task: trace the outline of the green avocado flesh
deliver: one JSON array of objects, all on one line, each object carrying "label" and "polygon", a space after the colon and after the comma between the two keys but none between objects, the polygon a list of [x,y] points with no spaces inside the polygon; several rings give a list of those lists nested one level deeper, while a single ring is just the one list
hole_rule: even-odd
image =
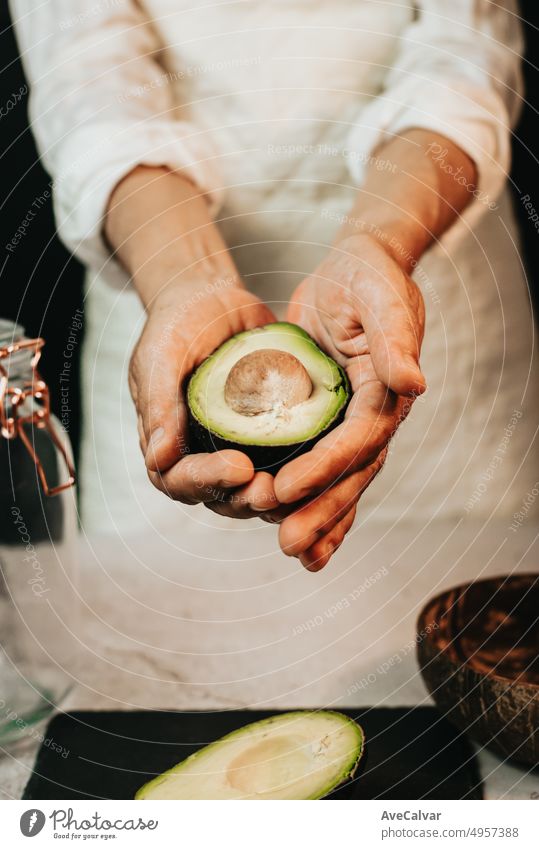
[{"label": "green avocado flesh", "polygon": [[[301,450],[308,450],[314,442],[341,420],[350,396],[348,380],[342,368],[319,348],[311,337],[298,326],[283,321],[238,334],[222,345],[198,367],[190,379],[187,394],[191,423],[191,434],[195,450],[211,451],[229,447],[241,449],[251,457],[257,468],[281,463]],[[271,367],[271,353],[284,352],[296,358],[306,371],[312,385],[311,395],[292,406],[286,406],[277,395],[272,408],[253,414],[243,414],[229,405],[225,396],[225,385],[232,369],[243,357],[263,350]],[[253,391],[271,387],[271,380],[276,378],[270,367],[260,378]]]},{"label": "green avocado flesh", "polygon": [[219,799],[242,800],[271,799],[294,800],[320,799],[332,792],[339,785],[353,776],[363,752],[363,734],[360,726],[347,716],[334,711],[296,711],[271,717],[248,725],[203,748],[160,776],[143,786],[136,794],[136,799],[174,800],[214,800]]}]

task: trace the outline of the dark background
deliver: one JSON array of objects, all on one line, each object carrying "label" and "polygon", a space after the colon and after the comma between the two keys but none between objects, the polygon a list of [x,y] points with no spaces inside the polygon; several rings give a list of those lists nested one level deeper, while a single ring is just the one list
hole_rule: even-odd
[{"label": "dark background", "polygon": [[[32,136],[28,128],[25,96],[15,108],[0,120],[1,143],[0,174],[3,188],[0,216],[0,316],[17,320],[25,326],[29,336],[43,335],[47,341],[42,361],[42,372],[50,387],[53,407],[58,413],[60,408],[60,377],[63,367],[65,347],[76,310],[83,308],[83,269],[66,251],[56,237],[50,198],[46,200],[31,223],[27,233],[12,255],[4,248],[36,199],[49,190],[50,178],[40,166]],[[513,140],[513,167],[511,177],[516,198],[527,193],[535,197],[534,206],[539,207],[539,164],[535,143],[539,136],[538,110],[539,106],[539,0],[522,0],[520,6],[525,25],[527,48],[524,69],[527,102]],[[0,104],[4,105],[25,83],[10,22],[6,0],[0,6],[0,55],[2,59],[2,73],[0,79]],[[527,218],[522,203],[515,203],[519,216],[528,278],[537,303],[539,288],[539,233]],[[68,429],[76,451],[78,447],[80,424],[78,370],[82,335],[79,331],[75,348],[69,390],[69,413]]]}]

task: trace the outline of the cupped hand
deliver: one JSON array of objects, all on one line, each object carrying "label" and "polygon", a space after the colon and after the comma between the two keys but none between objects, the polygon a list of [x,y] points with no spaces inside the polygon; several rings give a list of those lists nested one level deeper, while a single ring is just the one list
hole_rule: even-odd
[{"label": "cupped hand", "polygon": [[263,472],[255,472],[251,460],[239,450],[225,450],[210,454],[189,454],[187,409],[184,394],[184,381],[196,367],[221,344],[235,334],[275,321],[273,314],[262,302],[233,281],[224,280],[202,284],[199,280],[190,286],[183,280],[181,286],[160,294],[148,309],[147,321],[130,363],[129,384],[138,415],[139,439],[150,479],[157,488],[172,498],[187,504],[203,503],[217,513],[238,518],[250,518],[276,506],[272,476]]},{"label": "cupped hand", "polygon": [[345,368],[353,393],[343,422],[317,443],[312,450],[286,464],[277,474],[274,484],[276,497],[282,506],[265,515],[266,520],[280,522],[280,544],[285,553],[299,557],[305,568],[316,571],[325,566],[352,526],[358,500],[383,465],[389,440],[408,412],[413,400],[427,388],[419,366],[419,355],[424,329],[424,303],[418,287],[383,245],[374,238],[363,234],[349,237],[337,245],[314,273],[300,284],[290,303],[288,319],[304,328],[326,352]]}]

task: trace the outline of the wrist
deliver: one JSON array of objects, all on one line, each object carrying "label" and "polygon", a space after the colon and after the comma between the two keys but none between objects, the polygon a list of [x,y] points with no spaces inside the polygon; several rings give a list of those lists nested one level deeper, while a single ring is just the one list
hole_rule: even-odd
[{"label": "wrist", "polygon": [[426,221],[430,221],[432,217],[426,213],[420,217],[402,212],[403,204],[395,202],[389,203],[380,198],[373,202],[368,198],[362,199],[360,195],[352,212],[345,217],[342,225],[337,234],[336,244],[350,237],[367,238],[380,244],[407,273],[413,268],[432,240],[432,234]]},{"label": "wrist", "polygon": [[407,227],[405,222],[399,221],[382,221],[374,219],[358,218],[345,230],[341,230],[337,236],[336,246],[342,249],[360,253],[365,244],[377,244],[407,273],[411,273],[430,241],[414,228]]},{"label": "wrist", "polygon": [[241,285],[237,271],[219,231],[210,216],[206,199],[189,179],[165,169],[141,166],[136,168],[119,183],[111,196],[105,226],[105,235],[118,258],[127,270],[144,305],[148,309],[155,299],[177,301],[208,285]]},{"label": "wrist", "polygon": [[148,313],[156,311],[174,308],[181,306],[182,310],[189,305],[201,305],[208,297],[218,297],[234,290],[246,291],[233,264],[213,263],[210,258],[195,267],[178,272],[182,258],[178,257],[178,263],[167,271],[161,266],[144,276],[144,280],[134,278],[133,281]]},{"label": "wrist", "polygon": [[467,155],[448,139],[426,130],[413,128],[378,148],[373,158],[382,150],[386,162],[392,165],[391,177],[373,167],[368,168],[363,186],[358,193],[354,207],[344,221],[338,235],[338,240],[353,234],[365,234],[378,241],[404,270],[409,273],[432,242],[441,236],[470,199],[470,189],[477,181],[476,167]]},{"label": "wrist", "polygon": [[192,182],[182,175],[173,173],[164,167],[137,166],[117,183],[109,198],[103,230],[104,238],[129,271],[140,262],[141,247],[153,233],[172,221],[172,213],[187,219],[197,210],[200,219],[200,209],[204,210],[205,201]]}]

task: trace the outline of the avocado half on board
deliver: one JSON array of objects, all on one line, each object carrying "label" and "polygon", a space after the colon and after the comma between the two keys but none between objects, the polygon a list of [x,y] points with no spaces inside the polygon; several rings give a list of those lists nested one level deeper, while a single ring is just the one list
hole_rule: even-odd
[{"label": "avocado half on board", "polygon": [[299,800],[320,799],[328,795],[340,785],[354,776],[364,749],[363,732],[359,725],[349,717],[335,711],[295,711],[278,715],[247,725],[200,750],[142,787],[134,798],[141,800]]},{"label": "avocado half on board", "polygon": [[292,458],[308,450],[325,434],[342,420],[350,395],[349,382],[343,369],[319,348],[312,338],[298,326],[282,321],[237,334],[222,345],[199,366],[190,378],[187,391],[192,451],[210,452],[228,448],[242,451],[250,457],[256,469],[274,473]]}]

